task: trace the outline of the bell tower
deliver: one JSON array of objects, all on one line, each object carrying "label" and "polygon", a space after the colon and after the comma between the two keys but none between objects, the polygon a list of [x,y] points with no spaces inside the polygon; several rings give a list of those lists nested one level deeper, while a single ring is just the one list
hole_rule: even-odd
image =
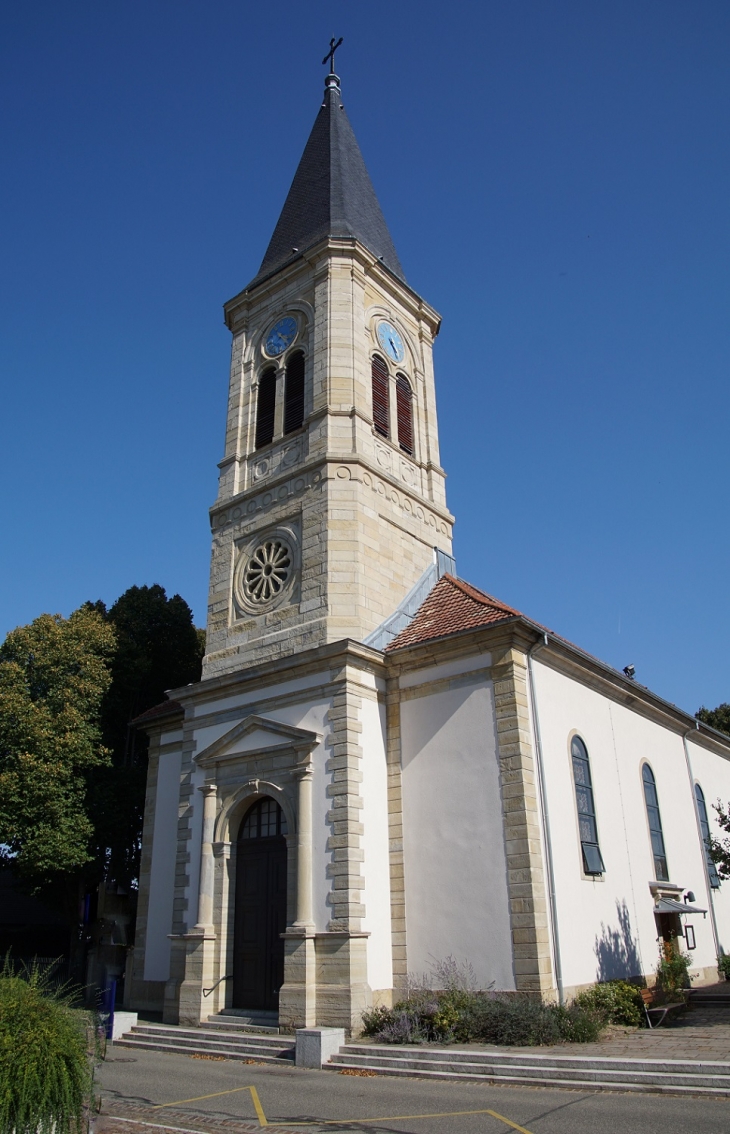
[{"label": "bell tower", "polygon": [[225,305],[225,319],[233,337],[226,435],[217,499],[211,510],[212,552],[205,677],[217,676],[345,638],[363,640],[391,615],[434,560],[435,548],[450,554],[453,518],[445,506],[445,472],[440,468],[432,353],[441,318],[408,285],[344,107],[338,76],[327,75],[323,101],[259,271],[247,287]]}]

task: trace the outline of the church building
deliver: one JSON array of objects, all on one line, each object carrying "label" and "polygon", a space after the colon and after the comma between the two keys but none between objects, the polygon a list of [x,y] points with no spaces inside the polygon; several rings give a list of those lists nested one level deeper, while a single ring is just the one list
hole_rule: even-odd
[{"label": "church building", "polygon": [[340,79],[330,72],[315,123],[258,273],[224,308],[233,344],[227,422],[217,498],[210,512],[212,547],[206,654],[201,682],[179,690],[136,722],[151,738],[136,938],[126,983],[127,1007],[162,1011],[165,1022],[196,1025],[223,1010],[264,1014],[285,1029],[327,1024],[355,1031],[366,1006],[392,1003],[408,979],[449,957],[472,966],[478,986],[565,1000],[600,978],[654,974],[662,942],[675,938],[690,954],[696,984],[717,980],[716,956],[730,947],[730,884],[721,885],[706,848],[716,799],[730,800],[730,740],[526,616],[457,577],[440,454],[432,352],[440,315],[408,285],[342,101]]}]

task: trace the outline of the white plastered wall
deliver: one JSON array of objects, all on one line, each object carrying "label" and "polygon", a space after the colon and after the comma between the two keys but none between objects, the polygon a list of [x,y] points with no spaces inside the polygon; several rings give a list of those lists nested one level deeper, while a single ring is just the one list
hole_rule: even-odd
[{"label": "white plastered wall", "polygon": [[[407,956],[409,972],[420,973],[450,956],[473,966],[479,988],[514,989],[507,875],[492,682],[480,677],[472,680],[465,675],[425,695],[401,702],[402,779]],[[448,676],[447,667],[433,667],[427,672],[430,682]],[[412,689],[418,677],[408,674],[407,683]]]},{"label": "white plastered wall", "polygon": [[[658,958],[657,927],[653,911],[654,901],[649,885],[655,875],[642,782],[642,763],[649,762],[655,777],[671,884],[694,891],[699,907],[707,907],[705,871],[681,735],[536,661],[532,664],[542,744],[547,807],[554,865],[558,936],[565,990],[613,977],[654,973]],[[599,840],[606,873],[597,879],[583,874],[570,747],[571,737],[577,733],[583,740],[589,753]],[[697,948],[692,953],[694,969],[714,965],[715,948],[710,917],[692,916]]]},{"label": "white plastered wall", "polygon": [[[690,737],[688,744],[691,771],[694,782],[699,783],[704,794],[711,833],[718,839],[727,839],[727,834],[720,828],[713,805],[720,801],[726,810],[730,801],[730,759],[726,759],[697,743],[693,743]],[[710,890],[710,899],[713,903],[718,933],[718,945],[726,953],[730,953],[730,880],[722,883],[720,889]]]},{"label": "white plastered wall", "polygon": [[[159,758],[157,788],[155,802],[150,881],[143,979],[151,981],[166,981],[169,976],[172,922],[177,848],[177,834],[181,763],[181,751],[162,753]],[[172,734],[162,734],[161,743],[168,744],[182,740],[182,732]]]}]

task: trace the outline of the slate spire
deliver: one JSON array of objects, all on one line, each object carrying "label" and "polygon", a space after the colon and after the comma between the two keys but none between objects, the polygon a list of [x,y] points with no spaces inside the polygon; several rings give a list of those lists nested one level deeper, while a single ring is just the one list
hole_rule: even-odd
[{"label": "slate spire", "polygon": [[405,282],[405,277],[357,142],[341,100],[340,79],[331,72],[326,79],[324,98],[263,261],[253,285],[326,237],[354,237],[385,264],[397,276]]}]

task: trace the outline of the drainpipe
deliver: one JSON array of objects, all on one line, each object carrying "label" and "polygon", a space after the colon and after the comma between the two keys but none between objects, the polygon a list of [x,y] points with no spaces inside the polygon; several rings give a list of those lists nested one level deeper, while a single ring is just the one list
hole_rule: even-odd
[{"label": "drainpipe", "polygon": [[698,834],[702,850],[702,859],[706,884],[716,956],[720,955],[719,937],[714,907],[713,894],[707,863],[707,852],[701,826],[693,775],[687,740],[691,733],[699,730],[699,721],[697,721],[694,728],[688,730],[683,735],[683,744]]},{"label": "drainpipe", "polygon": [[559,940],[552,846],[545,784],[541,736],[532,662],[534,653],[548,645],[548,635],[544,632],[542,640],[535,643],[527,653],[531,711],[535,744],[535,755],[540,805],[543,822],[543,830],[546,852],[546,879],[548,891],[548,906],[554,971],[557,986],[559,1003],[564,1005],[564,995],[561,958]]}]

